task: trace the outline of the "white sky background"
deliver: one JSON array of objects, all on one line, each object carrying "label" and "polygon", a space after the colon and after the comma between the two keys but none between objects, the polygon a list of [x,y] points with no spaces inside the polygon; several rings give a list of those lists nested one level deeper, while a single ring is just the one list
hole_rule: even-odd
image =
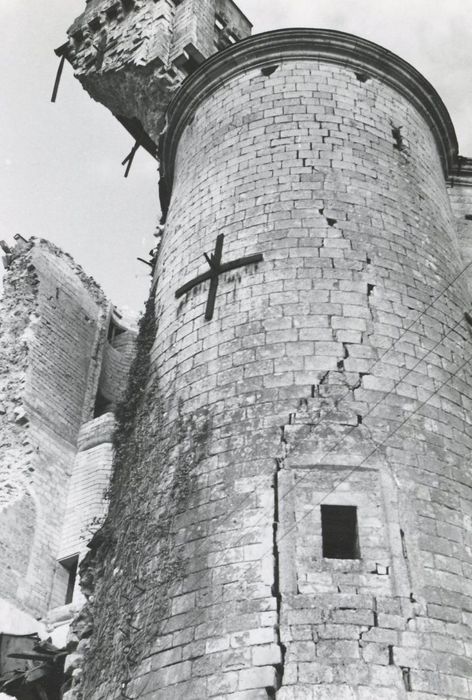
[{"label": "white sky background", "polygon": [[[58,62],[52,50],[65,42],[68,27],[85,6],[84,0],[0,0],[0,237],[10,242],[16,232],[27,238],[32,235],[48,238],[73,256],[101,285],[115,304],[141,310],[149,285],[148,267],[136,261],[137,256],[145,257],[154,244],[152,233],[158,220],[157,163],[143,151],[138,152],[128,179],[124,180],[121,162],[133,145],[131,137],[106,109],[91,100],[73,77],[71,67],[66,63],[57,103],[53,105],[49,102]],[[446,104],[456,128],[461,155],[472,156],[472,7],[469,0],[245,0],[239,0],[239,6],[254,23],[254,33],[271,29],[299,26],[329,28],[356,34],[388,48],[412,64],[432,83]]]}]

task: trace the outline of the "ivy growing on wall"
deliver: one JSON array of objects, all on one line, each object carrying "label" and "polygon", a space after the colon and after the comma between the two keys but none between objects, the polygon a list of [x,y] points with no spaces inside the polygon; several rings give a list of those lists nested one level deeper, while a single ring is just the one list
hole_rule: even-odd
[{"label": "ivy growing on wall", "polygon": [[[177,587],[185,573],[185,545],[175,539],[175,516],[185,512],[193,491],[193,482],[199,462],[206,455],[208,430],[206,418],[183,418],[179,399],[160,396],[158,370],[152,364],[152,352],[157,330],[154,300],[151,296],[140,324],[136,353],[125,398],[117,410],[117,426],[114,438],[114,463],[110,494],[110,509],[104,524],[91,543],[91,550],[83,569],[83,577],[89,584],[89,611],[93,621],[84,670],[84,680],[77,695],[83,699],[92,697],[92,690],[101,686],[106,697],[129,698],[128,685],[132,672],[146,657],[151,647],[165,632],[165,622],[170,613],[169,592]],[[164,423],[165,416],[172,403],[175,418],[171,426]]]}]

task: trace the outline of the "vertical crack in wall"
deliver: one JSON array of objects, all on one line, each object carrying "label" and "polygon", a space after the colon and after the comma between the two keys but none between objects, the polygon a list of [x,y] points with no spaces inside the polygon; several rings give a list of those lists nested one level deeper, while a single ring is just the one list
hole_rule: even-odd
[{"label": "vertical crack in wall", "polygon": [[404,685],[406,692],[412,692],[412,686],[411,681],[410,668],[408,667],[400,667],[402,672],[402,677]]},{"label": "vertical crack in wall", "polygon": [[[281,603],[282,605],[280,586],[280,563],[278,545],[277,540],[279,524],[279,474],[282,468],[282,459],[275,459],[276,466],[273,485],[274,491],[274,509],[273,532],[273,548],[274,570],[274,580],[272,594],[276,598],[277,622],[276,629],[277,641],[281,654],[281,662],[275,666],[277,674],[276,687],[273,693],[267,688],[268,697],[276,698],[276,691],[281,687],[283,682],[285,658],[286,649],[281,639]],[[282,442],[284,442],[283,427],[282,429]]]}]

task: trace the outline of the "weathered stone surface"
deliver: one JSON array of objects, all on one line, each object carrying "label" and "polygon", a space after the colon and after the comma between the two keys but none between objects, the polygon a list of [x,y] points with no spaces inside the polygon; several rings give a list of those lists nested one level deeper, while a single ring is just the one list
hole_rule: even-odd
[{"label": "weathered stone surface", "polygon": [[[471,298],[466,275],[470,173],[460,166],[453,127],[442,102],[423,78],[398,58],[361,39],[329,31],[289,30],[253,38],[206,62],[177,93],[169,106],[160,150],[165,227],[127,394],[119,410],[110,512],[87,560],[88,619],[94,622],[78,697],[96,700],[120,698],[333,699],[471,697],[470,649],[472,597],[470,547],[472,496],[468,467],[471,438],[470,330],[463,317]],[[98,45],[83,44],[72,57],[87,88],[117,114],[138,121],[154,140],[160,134],[172,87],[181,83],[181,49],[196,62],[213,52],[205,42],[214,34],[215,4],[184,0],[156,17],[155,34],[147,35],[149,3],[136,2],[129,11],[142,13],[135,33],[138,49],[129,45],[127,18],[94,1],[72,31],[73,36],[102,9],[106,28]],[[175,291],[207,269],[201,254],[212,251],[219,234],[224,234],[223,263],[259,252],[264,261],[221,274],[213,319],[206,321],[207,280],[177,300]],[[328,556],[321,506],[356,509],[355,544],[346,556]]]},{"label": "weathered stone surface", "polygon": [[[93,355],[97,334],[107,312],[107,303],[101,291],[69,258],[46,242],[33,240],[23,243],[19,240],[5,275],[0,346],[2,356],[1,391],[6,410],[0,417],[1,443],[1,528],[2,532],[0,594],[36,616],[45,615],[49,606],[69,483],[75,452],[75,444],[89,390],[89,368],[82,358]],[[53,595],[52,605],[59,603],[60,590]]]},{"label": "weathered stone surface", "polygon": [[[437,144],[420,109],[377,77],[361,83],[352,69],[306,58],[280,60],[276,71],[267,77],[255,66],[213,87],[184,128],[170,112],[169,141],[178,130],[173,191],[159,261],[155,312],[160,324],[151,359],[159,374],[159,409],[164,433],[178,420],[188,426],[201,415],[208,423],[198,462],[194,457],[191,500],[173,502],[186,511],[173,522],[181,543],[181,581],[198,569],[213,576],[196,598],[185,598],[185,606],[171,589],[157,633],[205,623],[207,657],[194,663],[191,675],[206,673],[210,685],[220,670],[240,669],[240,691],[260,682],[255,666],[263,648],[226,657],[227,635],[253,625],[282,580],[280,607],[275,610],[285,657],[274,657],[273,666],[298,665],[298,673],[271,677],[270,683],[280,697],[404,697],[403,667],[427,670],[439,662],[438,651],[429,651],[432,618],[458,623],[461,607],[429,600],[427,584],[467,595],[460,568],[443,561],[441,571],[428,554],[464,541],[467,488],[454,486],[452,471],[464,468],[460,452],[454,462],[453,428],[466,441],[471,425],[453,391],[471,394],[462,366],[469,337],[461,316],[469,298],[462,278],[444,294],[444,279],[453,279],[462,266]],[[263,251],[265,262],[222,279],[213,322],[204,323],[205,285],[177,304],[174,290],[200,272],[201,250],[211,250],[217,233],[225,232],[224,260]],[[361,559],[323,559],[319,503],[357,506]],[[196,426],[173,448],[171,439],[162,457],[168,466],[179,455],[190,455],[198,435]],[[241,545],[256,527],[261,547],[254,562]],[[398,150],[391,130],[401,122],[408,146]],[[260,454],[272,455],[274,473],[258,470]],[[271,535],[273,518],[278,518],[276,570]],[[435,519],[427,540],[420,533],[426,517]],[[427,690],[433,694],[444,691],[431,679]],[[216,616],[224,621],[224,630],[209,625]],[[161,494],[172,493],[161,475]],[[436,329],[436,340],[430,344],[429,323]],[[408,646],[402,647],[399,635],[409,633]],[[440,667],[459,675],[443,658]],[[261,597],[249,602],[255,586]]]},{"label": "weathered stone surface", "polygon": [[[0,413],[0,606],[0,633],[26,634],[37,632],[44,638],[51,635],[59,647],[66,646],[69,621],[81,606],[77,594],[72,604],[72,582],[67,569],[57,560],[69,560],[84,553],[87,540],[105,509],[104,492],[109,482],[112,458],[111,438],[114,425],[112,414],[94,419],[97,392],[107,393],[116,403],[120,399],[134,349],[134,333],[123,328],[114,340],[107,341],[107,333],[114,324],[111,319],[118,316],[98,286],[70,257],[48,242],[33,238],[28,241],[16,235],[16,244],[5,256],[4,294],[0,302],[0,395],[3,409]],[[67,662],[70,674],[79,675],[78,663],[84,650],[85,638]],[[79,618],[76,625],[80,636],[70,637],[73,644],[90,634],[90,622]]]},{"label": "weathered stone surface", "polygon": [[71,63],[81,83],[93,98],[107,106],[114,115],[121,119],[141,143],[155,154],[160,134],[165,126],[165,112],[172,97],[187,75],[212,53],[250,35],[252,25],[231,0],[183,0],[174,3],[168,0],[99,0],[87,3],[86,11],[70,26],[68,43],[60,49]]}]

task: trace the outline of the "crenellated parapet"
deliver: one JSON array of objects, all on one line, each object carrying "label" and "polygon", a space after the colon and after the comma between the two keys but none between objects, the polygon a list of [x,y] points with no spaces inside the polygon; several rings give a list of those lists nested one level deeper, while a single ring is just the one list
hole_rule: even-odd
[{"label": "crenellated parapet", "polygon": [[164,116],[170,100],[187,75],[212,54],[250,35],[252,25],[231,0],[89,0],[83,14],[76,19],[68,31],[68,40],[58,51],[68,59],[82,85],[94,99],[103,104],[122,122],[141,144],[154,155],[159,136],[164,127]]}]

